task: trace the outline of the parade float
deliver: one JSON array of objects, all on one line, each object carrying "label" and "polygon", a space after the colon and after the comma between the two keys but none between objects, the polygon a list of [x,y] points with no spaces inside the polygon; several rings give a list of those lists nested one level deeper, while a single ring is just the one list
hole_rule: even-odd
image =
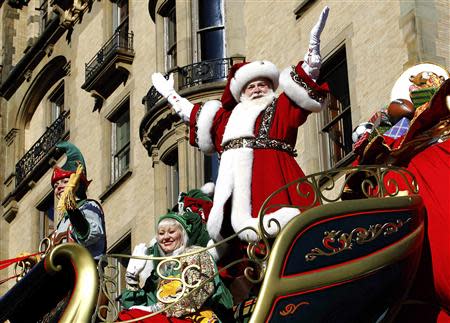
[{"label": "parade float", "polygon": [[[449,155],[450,111],[449,107],[450,83],[446,80],[422,75],[423,70],[407,71],[414,110],[403,101],[395,102],[408,111],[400,113],[400,119],[388,126],[383,121],[384,110],[367,121],[374,125],[356,135],[355,153],[356,159],[353,166],[313,174],[294,181],[272,193],[265,201],[259,212],[259,227],[242,229],[253,230],[259,239],[248,245],[246,258],[241,261],[248,265],[245,274],[248,280],[260,286],[258,296],[235,306],[235,321],[240,322],[406,322],[408,315],[423,315],[434,322],[445,322],[449,308],[449,290],[445,283],[445,275],[449,268],[449,245],[443,233],[449,228],[448,185]],[[51,237],[43,245],[40,261],[26,255],[17,258],[16,269],[19,280],[0,300],[0,321],[21,322],[115,322],[120,309],[116,298],[120,292],[116,283],[119,272],[117,262],[131,255],[107,254],[96,264],[86,249],[74,243],[55,244]],[[263,215],[282,207],[300,208],[301,213],[275,234],[262,224]],[[306,206],[276,204],[277,196],[286,190],[294,191],[301,197],[308,196],[313,202]],[[214,248],[237,238],[237,233],[208,248]],[[420,158],[438,158],[421,168]],[[389,135],[396,126],[405,127],[393,137]],[[221,271],[236,265],[239,261],[222,266]],[[162,263],[177,261],[173,258],[159,259]],[[199,281],[195,288],[201,288],[208,281]],[[277,227],[277,221],[273,220],[266,225]],[[170,308],[179,298],[167,304]]]}]

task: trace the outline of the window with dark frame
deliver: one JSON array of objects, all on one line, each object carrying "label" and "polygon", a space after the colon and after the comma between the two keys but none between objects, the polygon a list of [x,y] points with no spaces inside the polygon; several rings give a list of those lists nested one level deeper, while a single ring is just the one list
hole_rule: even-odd
[{"label": "window with dark frame", "polygon": [[218,154],[216,153],[210,156],[206,155],[204,157],[204,183],[213,182],[215,183],[217,179],[219,166],[219,161]]},{"label": "window with dark frame", "polygon": [[112,124],[112,134],[111,132],[112,140],[111,139],[112,146],[112,170],[111,183],[114,183],[129,170],[130,154],[130,117],[129,98],[127,98],[110,120]]},{"label": "window with dark frame", "polygon": [[113,33],[119,32],[119,46],[124,48],[128,48],[129,21],[129,0],[120,0],[113,3]]},{"label": "window with dark frame", "polygon": [[50,107],[50,124],[54,122],[61,114],[64,110],[64,82],[61,82],[49,97]]},{"label": "window with dark frame", "polygon": [[198,56],[201,61],[223,58],[225,50],[224,45],[224,35],[223,0],[198,0],[198,17],[197,40],[197,49],[199,54]]},{"label": "window with dark frame", "polygon": [[164,21],[165,41],[166,63],[165,61],[167,71],[171,70],[177,66],[177,45],[176,22],[176,10],[175,1],[170,1],[164,10]]},{"label": "window with dark frame", "polygon": [[53,191],[46,196],[43,200],[37,207],[39,211],[39,241],[50,235],[51,232],[53,232],[55,224],[54,223],[54,196]]},{"label": "window with dark frame", "polygon": [[326,138],[327,154],[327,162],[329,167],[337,167],[343,164],[347,155],[352,151],[352,142],[351,135],[352,131],[351,110],[349,87],[346,53],[345,45],[339,49],[329,58],[323,62],[318,83],[327,82],[330,88],[330,93],[327,99],[327,107],[322,113],[322,119],[323,121],[321,130]]},{"label": "window with dark frame", "polygon": [[48,24],[49,20],[49,7],[48,0],[40,0],[40,5],[38,9],[40,12],[40,33],[42,33],[44,31]]},{"label": "window with dark frame", "polygon": [[174,148],[165,156],[162,161],[166,166],[166,187],[167,207],[170,208],[177,204],[178,200],[179,190],[179,172],[178,153],[178,149]]},{"label": "window with dark frame", "polygon": [[127,0],[121,0],[113,2],[112,8],[113,10],[113,30],[111,31],[115,32],[118,28],[123,29],[121,28],[129,30],[128,29],[129,11],[129,1]]},{"label": "window with dark frame", "polygon": [[[115,285],[116,283],[115,293],[112,295],[116,300],[124,289],[125,291],[126,285],[125,276],[127,267],[130,259],[128,258],[109,258],[112,263],[109,263],[118,270],[111,273],[115,275],[110,275],[115,277]],[[115,246],[108,251],[108,253],[113,254],[119,254],[130,255],[132,254],[131,243],[131,234],[127,234],[124,238],[119,241]],[[117,305],[120,306],[119,302]]]}]

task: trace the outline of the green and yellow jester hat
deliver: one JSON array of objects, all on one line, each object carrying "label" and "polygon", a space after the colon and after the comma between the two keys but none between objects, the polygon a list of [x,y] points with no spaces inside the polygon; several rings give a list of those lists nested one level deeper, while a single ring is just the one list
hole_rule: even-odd
[{"label": "green and yellow jester hat", "polygon": [[76,172],[78,165],[83,166],[83,171],[80,177],[80,182],[77,194],[78,193],[84,194],[87,188],[91,181],[87,180],[87,176],[86,165],[84,158],[79,149],[73,144],[66,141],[62,141],[56,144],[56,148],[63,151],[67,157],[66,161],[62,167],[55,166],[53,172],[51,180],[52,187],[57,181],[65,178],[69,178],[72,174]]}]

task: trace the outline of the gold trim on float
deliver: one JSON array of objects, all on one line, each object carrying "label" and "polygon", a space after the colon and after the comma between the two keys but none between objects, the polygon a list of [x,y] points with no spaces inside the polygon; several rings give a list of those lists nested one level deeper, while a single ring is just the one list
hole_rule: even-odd
[{"label": "gold trim on float", "polygon": [[296,311],[300,306],[308,305],[311,303],[306,301],[302,301],[297,304],[293,304],[291,303],[286,305],[286,307],[282,310],[280,310],[279,314],[282,316],[286,316],[294,314]]},{"label": "gold trim on float", "polygon": [[[406,169],[389,166],[358,166],[321,172],[306,176],[289,183],[272,193],[264,202],[258,214],[258,228],[247,227],[217,243],[206,248],[201,248],[182,255],[167,257],[137,256],[118,254],[106,254],[101,260],[107,267],[99,266],[100,288],[109,302],[97,308],[97,316],[100,321],[107,322],[115,321],[119,310],[116,305],[117,286],[114,281],[118,273],[118,268],[108,260],[113,259],[128,258],[166,262],[179,262],[179,258],[201,253],[213,248],[221,248],[229,241],[237,238],[240,233],[246,230],[252,230],[257,237],[257,241],[248,242],[246,265],[244,272],[245,277],[254,284],[263,282],[258,300],[250,322],[262,322],[270,312],[275,297],[301,292],[309,289],[328,286],[330,283],[343,282],[353,278],[358,278],[372,270],[378,269],[420,248],[419,241],[423,236],[423,225],[419,228],[416,235],[411,234],[396,245],[382,250],[376,255],[369,255],[366,259],[353,262],[349,261],[337,268],[330,269],[324,268],[293,277],[279,278],[287,254],[293,241],[301,231],[320,221],[353,213],[411,209],[415,212],[420,212],[423,206],[414,175]],[[297,208],[301,214],[289,222],[282,231],[279,221],[273,219],[263,225],[264,214],[283,207]],[[289,189],[301,198],[311,198],[311,203],[307,205],[289,205],[271,204],[278,194]],[[348,183],[361,177],[359,188],[362,195],[360,199],[340,201]],[[182,297],[187,297],[210,281],[221,272],[244,261],[240,259],[227,265]],[[281,310],[279,314],[291,315],[305,304],[301,302],[295,304],[290,304]],[[368,232],[367,240],[374,239],[380,234],[384,234],[391,224],[385,223],[386,227],[376,228],[374,232]],[[169,303],[161,310],[127,322],[133,322],[154,316],[174,306],[174,303]],[[364,240],[364,232],[356,233],[355,239]],[[389,173],[397,174],[396,178],[386,179]],[[183,274],[180,279],[182,284],[186,283]],[[107,317],[101,314],[102,310],[108,311]],[[275,230],[267,231],[270,226],[275,226]],[[273,247],[271,240],[277,236]],[[394,223],[396,219],[392,219],[392,225],[401,225]],[[405,192],[410,196],[399,196]],[[330,197],[330,192],[338,192]],[[404,249],[400,247],[409,243]],[[297,261],[305,261],[303,257]],[[162,274],[157,270],[158,276]]]},{"label": "gold trim on float", "polygon": [[[347,250],[352,250],[354,246],[354,241],[358,245],[362,245],[370,242],[374,240],[382,234],[385,236],[395,233],[411,220],[411,217],[403,221],[399,219],[394,222],[389,222],[382,224],[371,224],[368,229],[362,227],[358,227],[354,229],[349,233],[342,232],[342,230],[333,230],[324,232],[324,237],[322,240],[322,244],[329,252],[325,251],[317,247],[312,249],[311,251],[305,255],[305,261],[313,261],[320,256],[333,256]],[[338,243],[339,247],[334,247],[329,244],[332,243]]]},{"label": "gold trim on float", "polygon": [[250,323],[265,322],[269,317],[276,298],[291,294],[298,294],[313,289],[322,288],[329,285],[359,278],[366,274],[380,269],[403,259],[411,253],[420,251],[424,233],[424,226],[423,222],[412,232],[394,245],[389,246],[375,254],[370,255],[356,261],[350,261],[338,267],[322,268],[306,272],[303,274],[281,278],[282,271],[287,253],[293,241],[299,232],[316,222],[328,218],[357,212],[387,210],[403,210],[408,208],[419,210],[422,204],[422,199],[418,195],[387,198],[373,198],[369,199],[338,202],[324,205],[307,210],[287,224],[277,237],[271,252],[265,276]]},{"label": "gold trim on float", "polygon": [[51,274],[63,270],[63,266],[59,265],[61,259],[68,259],[72,263],[76,275],[76,279],[70,301],[65,309],[63,314],[59,321],[60,323],[83,322],[90,322],[96,305],[98,292],[98,277],[96,265],[89,251],[85,248],[78,244],[68,243],[55,247],[44,259],[44,263],[46,271]]}]

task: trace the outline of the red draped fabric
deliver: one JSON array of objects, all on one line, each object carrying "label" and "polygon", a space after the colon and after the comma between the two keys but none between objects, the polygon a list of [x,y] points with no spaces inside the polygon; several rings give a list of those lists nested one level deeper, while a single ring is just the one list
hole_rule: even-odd
[{"label": "red draped fabric", "polygon": [[[410,172],[414,174],[419,188],[419,193],[422,198],[427,211],[427,240],[430,245],[425,248],[429,248],[431,259],[431,273],[426,273],[432,276],[433,288],[439,304],[442,308],[435,322],[444,323],[450,323],[450,317],[450,218],[450,139],[441,143],[429,147],[412,158],[407,167]],[[385,180],[396,179],[401,185],[404,181],[395,174],[390,174]],[[425,284],[422,284],[422,288],[431,288]],[[400,185],[400,190],[407,188]],[[423,278],[418,277],[419,281]],[[427,281],[424,277],[423,281]]]},{"label": "red draped fabric", "polygon": [[[162,314],[157,314],[157,315],[147,318],[136,321],[138,323],[178,323],[193,322],[189,319],[184,319],[173,317],[168,318],[168,317]],[[136,309],[132,309],[128,310],[124,310],[119,313],[118,321],[125,321],[139,318],[150,314],[150,313],[142,310]]]}]

